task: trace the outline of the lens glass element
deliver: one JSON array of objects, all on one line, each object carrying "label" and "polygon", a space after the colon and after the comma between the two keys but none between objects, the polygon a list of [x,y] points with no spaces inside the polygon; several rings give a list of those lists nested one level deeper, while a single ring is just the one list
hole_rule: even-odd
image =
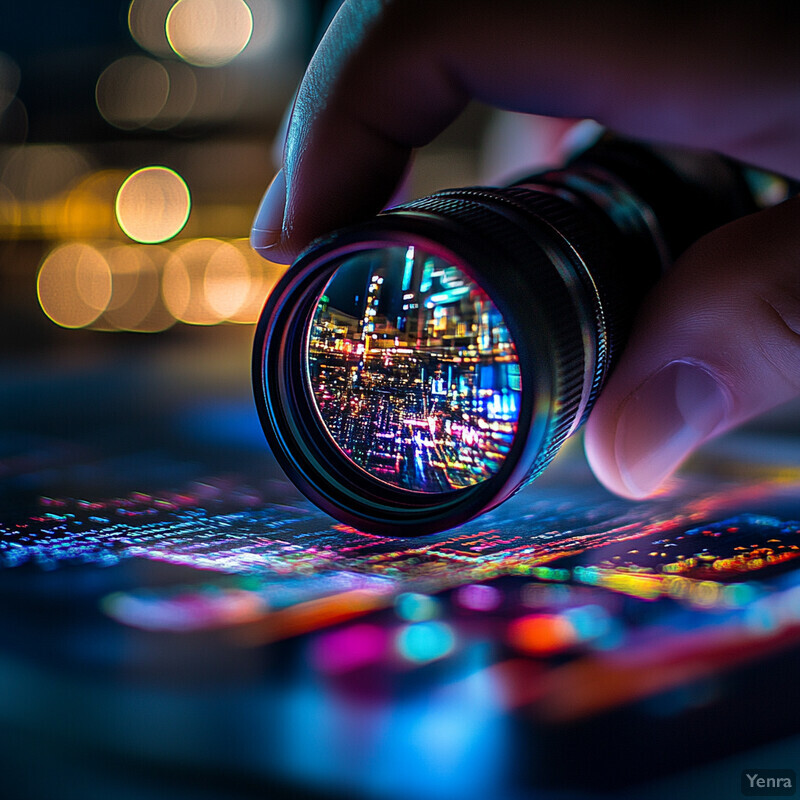
[{"label": "lens glass element", "polygon": [[501,467],[517,429],[521,392],[520,367],[515,347],[502,316],[487,294],[460,268],[417,247],[391,246],[357,251],[341,259],[318,304],[308,331],[307,359],[309,384],[322,422],[338,448],[358,466],[380,480],[410,491],[440,493],[471,486],[492,477]]}]

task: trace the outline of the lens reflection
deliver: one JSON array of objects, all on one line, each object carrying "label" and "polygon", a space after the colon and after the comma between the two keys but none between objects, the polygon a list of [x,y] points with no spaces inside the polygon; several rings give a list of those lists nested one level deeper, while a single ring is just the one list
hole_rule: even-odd
[{"label": "lens reflection", "polygon": [[320,300],[310,326],[307,357],[310,386],[323,423],[340,449],[365,471],[386,482],[411,491],[437,493],[473,486],[497,473],[510,448],[517,427],[521,387],[520,368],[514,344],[502,316],[487,294],[457,266],[414,247],[392,246],[361,251],[343,259]]}]

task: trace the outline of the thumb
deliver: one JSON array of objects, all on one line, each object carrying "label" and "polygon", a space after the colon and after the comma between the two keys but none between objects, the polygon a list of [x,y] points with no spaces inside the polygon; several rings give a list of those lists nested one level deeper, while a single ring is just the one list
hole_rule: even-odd
[{"label": "thumb", "polygon": [[600,481],[620,495],[639,499],[654,492],[699,445],[756,415],[800,394],[800,197],[732,223],[707,235],[681,256],[645,302],[618,365],[601,394],[587,424],[585,447],[590,465]]}]

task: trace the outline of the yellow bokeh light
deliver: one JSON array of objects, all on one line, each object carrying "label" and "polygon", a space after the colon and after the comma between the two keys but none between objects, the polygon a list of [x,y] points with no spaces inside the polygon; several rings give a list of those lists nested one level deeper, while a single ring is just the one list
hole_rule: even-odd
[{"label": "yellow bokeh light", "polygon": [[241,252],[229,243],[223,243],[213,254],[206,264],[203,289],[207,305],[224,320],[237,313],[247,300],[251,281],[247,262]]},{"label": "yellow bokeh light", "polygon": [[267,297],[287,269],[286,265],[274,263],[266,260],[251,249],[248,239],[238,239],[231,243],[242,255],[246,262],[249,273],[249,287],[247,297],[235,313],[228,315],[228,321],[245,324],[252,324],[258,321]]},{"label": "yellow bokeh light", "polygon": [[95,321],[107,307],[112,295],[112,277],[108,262],[98,250],[86,244],[73,243],[59,246],[46,257],[40,268],[37,280],[37,291],[40,304],[45,314],[54,322],[62,327],[73,328],[85,327]]},{"label": "yellow bokeh light", "polygon": [[166,22],[166,32],[169,43],[176,54],[189,63],[199,66],[220,66],[230,61],[243,51],[249,42],[253,32],[253,15],[245,0],[178,0],[169,12]]},{"label": "yellow bokeh light", "polygon": [[187,242],[176,249],[165,265],[162,280],[162,294],[166,306],[175,319],[189,324],[202,325],[211,325],[221,323],[225,317],[207,303],[205,279],[207,266],[218,250],[224,245],[219,239],[204,238]]},{"label": "yellow bokeh light", "polygon": [[133,130],[142,127],[157,117],[166,104],[169,95],[170,85],[169,75],[164,67],[155,60],[142,56],[126,56],[114,62],[102,72],[96,84],[95,97],[98,110],[105,120],[115,127],[125,130]]},{"label": "yellow bokeh light", "polygon": [[21,222],[21,212],[19,204],[15,196],[4,184],[0,183],[0,234],[7,238],[16,234]]},{"label": "yellow bokeh light", "polygon": [[145,332],[161,331],[174,324],[174,319],[165,308],[160,297],[160,272],[157,263],[167,260],[168,252],[163,248],[128,245],[113,247],[104,253],[109,264],[112,276],[112,295],[103,319],[104,323],[118,330]]},{"label": "yellow bokeh light", "polygon": [[[129,305],[139,286],[141,276],[149,267],[155,270],[136,245],[125,246],[120,245],[107,250],[104,254],[109,265],[112,277],[112,294],[106,309],[106,316]],[[146,314],[147,308],[141,316]]]},{"label": "yellow bokeh light", "polygon": [[131,174],[120,187],[115,204],[117,221],[126,235],[135,241],[143,243],[159,243],[174,237],[182,230],[188,220],[191,207],[191,197],[185,181],[174,171],[165,167],[154,166],[141,169]]},{"label": "yellow bokeh light", "polygon": [[62,238],[109,238],[119,234],[114,211],[114,202],[120,187],[127,175],[123,170],[104,170],[90,174],[79,180],[68,193],[61,208],[57,226],[57,234]]}]

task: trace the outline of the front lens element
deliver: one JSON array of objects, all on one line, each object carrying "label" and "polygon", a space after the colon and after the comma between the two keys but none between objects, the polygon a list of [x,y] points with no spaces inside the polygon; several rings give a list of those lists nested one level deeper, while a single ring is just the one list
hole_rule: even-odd
[{"label": "front lens element", "polygon": [[371,476],[400,488],[415,492],[442,493],[473,486],[497,474],[509,451],[517,428],[522,387],[518,354],[502,315],[487,294],[457,266],[416,246],[387,246],[360,250],[338,259],[338,265],[318,303],[307,333],[308,382],[323,426],[342,453]]}]

